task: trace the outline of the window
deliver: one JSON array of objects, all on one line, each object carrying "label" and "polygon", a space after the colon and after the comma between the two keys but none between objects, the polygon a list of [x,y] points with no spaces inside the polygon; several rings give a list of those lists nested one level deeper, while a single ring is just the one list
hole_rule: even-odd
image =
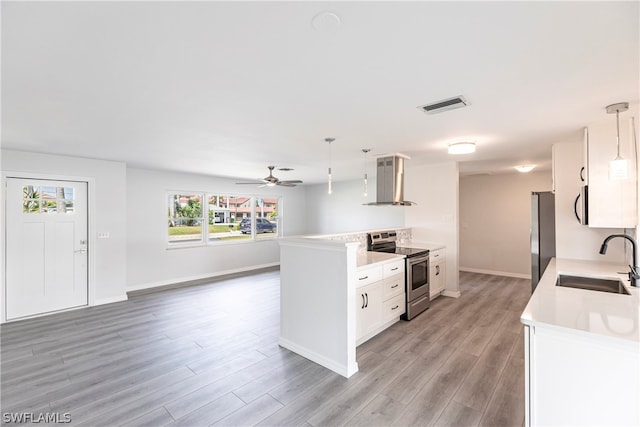
[{"label": "window", "polygon": [[242,219],[251,215],[250,201],[251,197],[239,196],[213,195],[208,195],[209,222],[208,233],[208,239],[210,242],[215,241],[240,240],[251,240],[251,234],[238,233],[240,223]]},{"label": "window", "polygon": [[171,193],[168,198],[168,240],[169,244],[184,243],[204,242],[202,207],[203,194],[185,194]]},{"label": "window", "polygon": [[[186,246],[208,242],[216,244],[227,242],[269,239],[278,236],[279,228],[278,207],[280,202],[278,198],[268,198],[239,195],[230,195],[211,193],[168,193],[168,246]],[[201,204],[206,200],[206,208]]]},{"label": "window", "polygon": [[23,186],[23,213],[40,213],[55,214],[74,213],[74,189],[69,187],[37,186]]},{"label": "window", "polygon": [[273,235],[277,235],[277,199],[271,198],[255,198],[256,208],[256,237],[259,238],[272,237],[267,233],[273,233]]}]

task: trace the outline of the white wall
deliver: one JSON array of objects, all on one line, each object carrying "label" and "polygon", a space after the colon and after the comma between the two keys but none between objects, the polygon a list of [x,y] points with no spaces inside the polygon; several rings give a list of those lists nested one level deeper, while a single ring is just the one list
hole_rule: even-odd
[{"label": "white wall", "polygon": [[341,181],[333,183],[331,196],[327,194],[327,185],[323,184],[307,186],[307,234],[327,234],[404,227],[404,207],[398,206],[364,206],[365,203],[375,202],[376,198],[376,179],[369,179],[368,190],[368,197],[364,197],[363,180]]},{"label": "white wall", "polygon": [[446,260],[447,282],[445,293],[455,297],[459,293],[458,254],[458,167],[455,161],[432,165],[410,166],[405,169],[405,197],[418,205],[403,208],[405,217],[405,225],[412,228],[412,237],[414,241],[434,242],[446,245]]},{"label": "white wall", "polygon": [[[95,233],[89,235],[90,266],[94,267],[93,272],[90,271],[90,297],[95,305],[125,299],[127,254],[126,185],[126,168],[124,163],[8,150],[2,150],[2,171],[4,176],[13,176],[41,178],[89,180],[89,213],[90,229]],[[110,239],[96,239],[98,232],[109,232]],[[4,247],[4,235],[2,244]]]},{"label": "white wall", "polygon": [[555,181],[556,229],[556,254],[558,258],[580,259],[625,264],[624,247],[621,240],[612,241],[605,255],[599,255],[599,247],[608,235],[616,233],[622,233],[624,229],[596,228],[590,228],[579,223],[575,217],[574,208],[574,202],[583,184],[580,179],[580,170],[584,163],[583,142],[579,141],[554,143]]},{"label": "white wall", "polygon": [[482,175],[464,176],[460,178],[460,269],[463,270],[518,277],[531,278],[531,256],[530,241],[531,219],[531,193],[535,191],[551,191],[551,171],[492,175]]},{"label": "white wall", "polygon": [[127,214],[128,230],[127,249],[129,261],[127,265],[128,290],[140,289],[249,270],[279,264],[280,252],[278,243],[272,239],[254,242],[243,242],[185,248],[167,248],[167,191],[196,191],[232,194],[237,193],[268,196],[283,196],[280,212],[282,219],[282,230],[285,235],[307,234],[306,224],[305,187],[287,188],[283,187],[261,188],[250,186],[237,186],[233,180],[209,176],[129,168],[127,172]]}]

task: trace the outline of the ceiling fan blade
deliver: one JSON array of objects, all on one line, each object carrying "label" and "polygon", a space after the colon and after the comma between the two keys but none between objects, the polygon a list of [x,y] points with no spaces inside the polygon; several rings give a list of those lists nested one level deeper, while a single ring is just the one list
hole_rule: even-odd
[{"label": "ceiling fan blade", "polygon": [[[236,182],[236,184],[240,184],[257,185],[260,187],[267,186],[271,186],[275,185],[289,187],[294,187],[298,184],[302,184],[304,182],[300,180],[286,180],[280,181],[277,177],[273,176],[273,170],[276,166],[266,166],[269,170],[269,176],[261,180],[251,181]],[[286,168],[282,168],[282,170],[293,170]]]}]

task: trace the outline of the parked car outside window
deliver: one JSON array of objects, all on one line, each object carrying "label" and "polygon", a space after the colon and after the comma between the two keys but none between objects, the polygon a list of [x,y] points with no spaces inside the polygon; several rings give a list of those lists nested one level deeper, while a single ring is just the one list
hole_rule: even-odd
[{"label": "parked car outside window", "polygon": [[[277,224],[270,221],[264,218],[256,218],[256,232],[257,234],[261,233],[274,232],[276,231]],[[251,218],[244,218],[241,222],[239,228],[242,233],[247,234],[251,233]]]}]

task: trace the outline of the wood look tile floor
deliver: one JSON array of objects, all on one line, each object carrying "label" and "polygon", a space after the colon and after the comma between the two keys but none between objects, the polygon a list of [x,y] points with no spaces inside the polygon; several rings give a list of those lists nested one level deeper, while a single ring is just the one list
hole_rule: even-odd
[{"label": "wood look tile floor", "polygon": [[530,295],[530,280],[469,273],[460,273],[461,298],[438,297],[428,310],[409,322],[401,321],[356,349],[360,371],[348,380],[279,346],[279,271],[272,270],[205,284],[133,296],[127,301],[1,325],[1,402],[3,416],[21,413],[70,415],[71,425],[94,426],[206,426],[210,425],[237,426],[259,425],[272,426],[522,426],[524,422],[524,374],[523,329],[518,319]]}]

